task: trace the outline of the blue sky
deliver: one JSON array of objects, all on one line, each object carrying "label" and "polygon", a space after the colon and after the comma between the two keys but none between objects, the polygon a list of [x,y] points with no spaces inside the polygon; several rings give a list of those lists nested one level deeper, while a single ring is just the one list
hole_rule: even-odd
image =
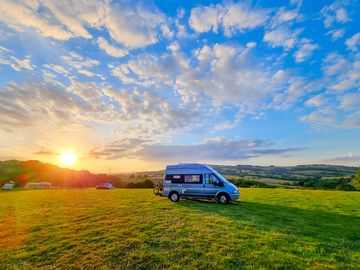
[{"label": "blue sky", "polygon": [[316,163],[360,165],[360,29],[358,1],[94,1],[17,1],[3,0],[0,11],[0,158],[37,159],[58,164],[59,154],[68,151],[76,152],[80,159],[75,167],[105,172],[111,166],[117,171],[160,169],[167,163],[182,162],[200,162],[226,164],[290,165]]}]

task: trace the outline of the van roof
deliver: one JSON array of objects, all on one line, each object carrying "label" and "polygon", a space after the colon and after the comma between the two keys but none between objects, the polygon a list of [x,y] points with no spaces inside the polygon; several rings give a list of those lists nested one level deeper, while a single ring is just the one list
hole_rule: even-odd
[{"label": "van roof", "polygon": [[179,163],[181,164],[171,165],[167,165],[166,168],[166,172],[167,174],[186,173],[212,173],[213,171],[214,170],[210,167],[206,165],[197,163]]}]

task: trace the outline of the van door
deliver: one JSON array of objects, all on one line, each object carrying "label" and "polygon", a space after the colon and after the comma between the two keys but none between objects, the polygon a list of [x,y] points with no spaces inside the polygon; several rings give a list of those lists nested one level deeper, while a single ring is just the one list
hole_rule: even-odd
[{"label": "van door", "polygon": [[217,178],[216,175],[215,175],[211,173],[207,173],[209,174],[204,174],[204,192],[206,192],[207,196],[212,198],[215,197],[217,192],[222,188],[221,185],[221,183],[223,187],[223,184],[220,179]]},{"label": "van door", "polygon": [[182,186],[182,191],[181,191],[184,196],[195,197],[202,197],[204,196],[203,191],[203,178],[201,174],[187,174],[182,176],[185,178]]}]

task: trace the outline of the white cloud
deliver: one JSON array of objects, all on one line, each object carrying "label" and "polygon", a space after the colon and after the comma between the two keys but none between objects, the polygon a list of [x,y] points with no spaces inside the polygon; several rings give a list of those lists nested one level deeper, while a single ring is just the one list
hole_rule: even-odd
[{"label": "white cloud", "polygon": [[336,1],[329,5],[324,7],[320,12],[324,19],[324,25],[327,29],[328,28],[332,26],[336,23],[340,23],[342,24],[346,22],[350,21],[347,10],[346,9],[346,2],[344,1]]},{"label": "white cloud", "polygon": [[347,60],[342,56],[336,53],[329,53],[323,61],[322,65],[322,69],[325,75],[328,76],[333,76],[338,74],[341,73],[348,64]]},{"label": "white cloud", "polygon": [[316,44],[312,44],[310,40],[305,39],[304,38],[298,46],[300,48],[294,53],[295,61],[299,63],[305,61],[314,53],[312,52],[320,47]]},{"label": "white cloud", "polygon": [[359,92],[360,86],[360,54],[350,54],[346,57],[333,52],[327,55],[323,61],[322,65],[323,77],[321,81],[321,86],[325,91],[319,95],[307,100],[306,104],[313,107],[314,111],[302,117],[302,120],[308,122],[313,126],[317,128],[328,126],[338,128],[356,128],[360,127],[360,96]]},{"label": "white cloud", "polygon": [[61,25],[58,25],[49,21],[44,17],[38,15],[37,12],[40,6],[37,1],[32,2],[34,5],[27,4],[26,0],[17,2],[9,0],[2,0],[0,7],[0,14],[1,12],[0,20],[6,24],[10,27],[18,31],[24,31],[26,27],[34,28],[41,34],[47,37],[50,37],[62,40],[66,40],[70,38],[72,34],[64,29]]},{"label": "white cloud", "polygon": [[81,70],[86,67],[87,68],[91,68],[100,64],[101,63],[97,60],[86,57],[84,57],[75,52],[70,52],[66,55],[61,56],[61,59],[66,62],[65,63],[71,67],[76,70]]},{"label": "white cloud", "polygon": [[[62,2],[56,1],[36,1],[31,2],[23,0],[15,1],[3,0],[0,6],[0,20],[8,26],[18,31],[24,31],[29,28],[34,29],[43,36],[61,40],[67,40],[74,37],[93,38],[88,28],[103,28],[108,31],[112,38],[121,44],[130,48],[139,47],[143,47],[157,42],[160,36],[171,37],[173,34],[168,25],[166,17],[157,9],[139,2],[131,3],[125,1],[111,2],[103,0],[67,0]],[[115,54],[119,54],[118,49]]]},{"label": "white cloud", "polygon": [[194,29],[197,32],[201,32],[199,33],[212,31],[217,32],[222,19],[223,13],[224,13],[223,8],[221,5],[216,5],[214,6],[200,6],[196,7],[191,10],[191,14],[189,19],[189,23],[190,27]]},{"label": "white cloud", "polygon": [[334,127],[338,126],[336,118],[336,113],[332,108],[324,107],[310,113],[302,117],[301,118],[302,121],[310,123],[314,128],[319,129],[324,126],[330,126]]},{"label": "white cloud", "polygon": [[49,64],[43,64],[44,68],[48,69],[60,74],[67,74],[70,72],[62,66],[61,65]]},{"label": "white cloud", "polygon": [[206,6],[199,6],[191,10],[191,15],[189,19],[189,26],[197,32],[208,32],[210,31],[217,32],[221,26],[226,36],[231,36],[238,32],[242,32],[246,30],[250,30],[265,24],[268,19],[268,11],[264,9],[256,8],[244,3],[229,3]]},{"label": "white cloud", "polygon": [[356,92],[354,93],[348,93],[340,97],[340,101],[339,108],[345,110],[355,110],[360,108],[360,92]]},{"label": "white cloud", "polygon": [[263,39],[264,41],[269,43],[272,47],[283,47],[287,50],[291,49],[296,45],[298,36],[301,32],[301,30],[290,30],[289,28],[281,26],[274,29],[266,32]]},{"label": "white cloud", "polygon": [[336,156],[336,157],[324,160],[326,162],[330,162],[338,164],[348,164],[350,161],[352,165],[353,164],[354,164],[358,165],[360,162],[360,155],[358,154],[354,154],[353,152],[349,152],[345,154],[340,156]]},{"label": "white cloud", "polygon": [[338,29],[334,29],[329,31],[324,35],[330,35],[332,40],[334,41],[342,37],[345,33],[345,28],[342,28]]},{"label": "white cloud", "polygon": [[287,80],[289,76],[288,72],[287,72],[284,70],[278,70],[275,74],[273,78],[274,78],[275,81],[279,82],[283,82]]},{"label": "white cloud", "polygon": [[27,55],[25,58],[21,59],[17,58],[12,51],[0,46],[0,65],[7,65],[9,66],[16,71],[20,71],[25,70],[32,71],[34,70],[34,66],[35,65],[31,64],[30,55]]},{"label": "white cloud", "polygon": [[265,24],[268,19],[268,11],[264,9],[255,8],[247,5],[240,2],[240,3],[229,4],[225,6],[227,10],[223,18],[223,24],[225,35],[230,36],[237,32],[241,32],[248,29],[250,30],[256,28]]},{"label": "white cloud", "polygon": [[284,7],[280,7],[276,13],[271,19],[270,28],[274,29],[275,28],[280,26],[281,25],[288,25],[291,21],[296,20],[299,16],[298,10],[289,10]]},{"label": "white cloud", "polygon": [[319,107],[325,104],[326,102],[326,100],[323,95],[317,95],[311,98],[306,101],[306,105],[315,107]]},{"label": "white cloud", "polygon": [[97,43],[99,47],[109,55],[114,57],[118,57],[119,58],[124,56],[128,54],[128,50],[120,48],[119,48],[108,43],[103,37],[99,37],[97,40]]},{"label": "white cloud", "polygon": [[79,73],[84,75],[88,77],[93,77],[95,74],[93,72],[83,69],[81,69],[77,71],[79,72]]},{"label": "white cloud", "polygon": [[347,39],[345,42],[346,46],[347,44],[348,49],[353,50],[351,51],[357,52],[359,50],[360,44],[360,32],[357,32],[359,33],[353,35],[352,37]]},{"label": "white cloud", "polygon": [[160,35],[162,34],[161,29],[166,30],[164,34],[168,36],[168,30],[166,26],[166,18],[161,12],[142,5],[138,3],[129,4],[124,2],[116,3],[106,7],[106,12],[105,25],[113,39],[130,48],[144,47],[148,45],[157,43]]},{"label": "white cloud", "polygon": [[220,44],[216,44],[212,47],[206,46],[196,51],[197,65],[177,77],[176,84],[178,91],[183,97],[184,100],[193,100],[198,98],[203,94],[210,96],[217,105],[224,104],[236,104],[239,106],[243,105],[249,107],[253,107],[259,104],[264,97],[275,88],[271,83],[269,71],[262,68],[260,64],[255,65],[253,59],[254,55],[251,55],[251,48],[244,48],[240,46],[235,46]]}]

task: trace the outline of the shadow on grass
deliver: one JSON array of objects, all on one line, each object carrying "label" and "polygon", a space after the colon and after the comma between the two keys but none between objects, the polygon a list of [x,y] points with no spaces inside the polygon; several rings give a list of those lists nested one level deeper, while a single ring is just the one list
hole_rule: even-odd
[{"label": "shadow on grass", "polygon": [[261,230],[271,230],[294,235],[301,237],[311,237],[319,240],[332,241],[351,241],[350,245],[354,248],[360,249],[360,218],[356,216],[349,216],[326,212],[303,209],[292,207],[250,202],[233,202],[227,205],[219,205],[216,201],[206,200],[183,200],[178,203],[178,207],[184,207],[189,208],[204,214],[219,215],[230,219],[241,227],[241,224],[250,224]]}]

